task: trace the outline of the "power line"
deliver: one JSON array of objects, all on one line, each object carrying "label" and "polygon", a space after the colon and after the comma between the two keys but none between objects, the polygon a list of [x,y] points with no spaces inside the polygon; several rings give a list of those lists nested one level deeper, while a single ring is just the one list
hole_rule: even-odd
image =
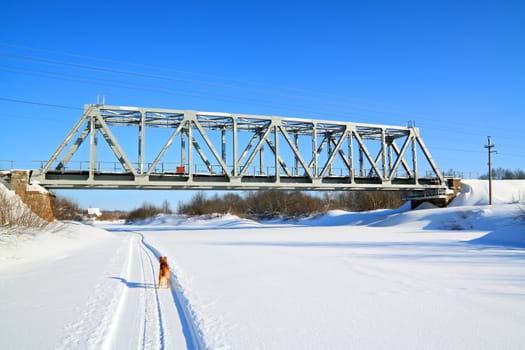
[{"label": "power line", "polygon": [[[94,79],[81,76],[68,74],[51,72],[47,71],[23,68],[3,65],[0,69],[5,71],[28,75],[33,75],[42,76],[54,79],[66,80],[98,85],[102,82],[106,83],[106,86],[110,86],[136,90],[141,91],[146,90],[178,96],[186,96],[210,99],[228,102],[249,102],[253,104],[274,107],[281,109],[302,110],[314,114],[321,112],[330,113],[338,109],[313,109],[295,106],[288,104],[278,104],[274,102],[268,102],[251,98],[241,98],[215,93],[215,97],[210,97],[210,94],[198,91],[185,89],[184,90],[169,88],[163,88],[152,85],[137,84],[133,84],[126,82],[117,80],[101,78]],[[430,125],[432,129],[439,130],[448,130],[450,129],[442,127],[442,123],[435,123],[431,121],[423,123]],[[469,123],[469,128],[460,130],[468,130],[465,133],[473,135],[485,135],[486,130],[477,132],[472,132],[473,128]],[[344,117],[350,119],[356,118]],[[500,128],[502,130],[508,130]]]},{"label": "power line", "polygon": [[[47,64],[67,66],[87,70],[103,72],[120,75],[133,76],[146,79],[153,79],[157,81],[180,82],[208,87],[222,88],[238,90],[266,96],[300,100],[304,102],[326,105],[336,106],[368,112],[403,116],[404,118],[416,116],[414,114],[384,110],[384,109],[346,103],[342,103],[341,100],[346,100],[349,96],[339,96],[318,92],[314,95],[301,95],[285,93],[268,92],[268,90],[263,90],[250,88],[228,84],[224,84],[200,80],[173,77],[163,75],[149,74],[133,71],[116,69],[100,66],[74,63],[28,55],[10,54],[3,54],[3,56],[12,58],[32,61]],[[288,88],[274,85],[267,85],[255,82],[254,84],[265,86],[274,89],[285,89],[306,92],[310,92],[305,90]],[[417,115],[418,119],[419,118],[432,120],[436,118]],[[331,98],[330,100],[322,99],[315,95],[323,95]],[[151,66],[146,66],[156,69],[165,70],[167,69]],[[125,64],[130,65],[137,65],[124,62],[118,62],[121,65]],[[69,55],[74,56],[89,58],[87,56]],[[117,62],[111,60],[101,60],[108,62]],[[88,59],[100,60],[94,58]]]},{"label": "power line", "polygon": [[[125,65],[163,71],[180,73],[208,78],[232,81],[245,84],[247,83],[266,88],[276,89],[275,88],[304,93],[311,93],[311,91],[294,87],[290,87],[279,85],[271,84],[250,80],[233,79],[211,74],[206,74],[177,69],[156,66],[109,59],[84,55],[73,54],[68,52],[51,50],[7,43],[0,43],[1,46],[53,54],[102,62],[106,62],[116,64],[120,66]],[[334,94],[317,91],[315,95],[322,95],[338,99],[336,100],[348,99],[348,96],[334,95]],[[243,87],[228,85],[223,85],[229,87],[234,87],[239,89],[250,90],[250,89]],[[272,94],[265,90],[254,90],[268,94]],[[369,107],[364,107],[365,109]]]},{"label": "power line", "polygon": [[482,153],[482,151],[475,150],[471,150],[454,148],[436,147],[432,147],[433,150],[437,149],[446,151],[457,152],[477,153]]},{"label": "power line", "polygon": [[32,101],[16,99],[10,98],[0,97],[0,100],[17,103],[29,104],[34,105],[44,106],[51,107],[67,109],[76,110],[83,110],[83,108],[54,104],[45,103]]},{"label": "power line", "polygon": [[[116,80],[106,79],[100,78],[96,79],[92,79],[79,76],[56,73],[50,73],[43,71],[28,69],[24,69],[16,67],[9,67],[4,66],[0,70],[10,72],[14,72],[20,74],[44,77],[68,81],[72,81],[100,86],[102,81],[105,87],[109,86],[114,87],[137,90],[138,91],[151,91],[176,96],[186,96],[210,100],[210,99],[225,102],[249,103],[255,105],[268,106],[280,109],[297,110],[301,110],[307,112],[312,113],[312,109],[302,107],[280,104],[273,102],[267,102],[251,98],[246,98],[236,97],[220,94],[215,94],[216,97],[211,97],[210,94],[192,90],[170,89],[141,84],[132,84]],[[323,113],[333,113],[332,110],[326,109]]]},{"label": "power line", "polygon": [[[223,88],[249,92],[261,96],[295,99],[297,103],[304,103],[317,104],[316,108],[307,108],[303,104],[299,107],[290,103],[280,104],[249,98],[243,98],[217,94],[214,90],[212,93],[206,92],[160,88],[156,86],[140,84],[140,88],[133,84],[107,79],[92,79],[58,73],[40,72],[33,70],[34,74],[43,74],[48,77],[56,79],[72,80],[84,83],[97,84],[101,81],[111,84],[111,86],[139,90],[147,90],[180,96],[180,95],[231,102],[250,102],[255,104],[291,110],[303,110],[313,114],[323,114],[327,112],[340,111],[336,106],[373,113],[383,113],[391,115],[399,115],[405,118],[415,117],[419,119],[428,120],[428,124],[434,124],[435,117],[390,111],[345,103],[341,101],[344,97],[317,92],[314,96],[270,92],[269,91],[207,81],[144,73],[135,71],[109,68],[102,66],[68,62],[29,55],[11,54],[3,54],[3,56],[32,61],[50,65],[71,67],[77,69],[95,71],[159,81],[193,84],[205,88]],[[220,77],[179,70],[112,60],[43,49],[25,46],[0,43],[0,46],[34,51],[38,52],[123,65],[127,65],[187,74],[198,75],[216,79],[226,79]],[[455,121],[455,129],[459,124],[469,127],[461,129],[475,135],[485,135],[486,130],[475,133],[471,124],[459,123]],[[306,90],[277,86],[278,89],[284,89],[307,92]],[[322,100],[315,95],[323,95],[337,100]],[[276,87],[271,85],[255,82],[250,82],[259,86]],[[332,107],[334,109],[319,108],[319,104]],[[497,129],[505,131],[511,131],[508,129],[491,127],[491,130]],[[375,116],[376,119],[385,120],[385,117]],[[350,119],[355,119],[355,117],[339,116]],[[18,74],[30,74],[22,71]]]},{"label": "power line", "polygon": [[227,84],[222,84],[206,81],[192,79],[178,78],[171,76],[160,75],[143,73],[134,71],[115,69],[106,67],[75,63],[68,62],[37,57],[37,56],[0,54],[1,56],[43,63],[53,65],[66,66],[81,69],[129,76],[160,81],[188,83],[213,88],[221,87],[220,88],[234,89],[254,92],[261,95],[265,95],[277,97],[284,97],[305,98],[307,97],[281,94],[269,92],[266,90],[259,90]]}]

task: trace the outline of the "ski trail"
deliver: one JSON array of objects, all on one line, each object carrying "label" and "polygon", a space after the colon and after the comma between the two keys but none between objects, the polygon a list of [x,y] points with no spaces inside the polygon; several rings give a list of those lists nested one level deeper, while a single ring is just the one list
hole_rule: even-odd
[{"label": "ski trail", "polygon": [[158,292],[155,285],[155,276],[154,265],[151,253],[144,248],[138,235],[134,234],[129,246],[128,258],[121,275],[109,277],[119,282],[120,293],[118,297],[118,305],[107,312],[113,312],[113,317],[107,329],[101,348],[106,349],[126,349],[130,348],[145,349],[165,349],[165,335],[163,319],[163,309],[159,301]]},{"label": "ski trail", "polygon": [[[159,298],[159,290],[155,286],[155,271],[152,257],[150,252],[147,251],[143,244],[140,244],[140,248],[143,254],[141,254],[141,260],[142,274],[145,279],[147,275],[153,286],[153,289],[145,291],[151,295],[146,299],[148,302],[146,306],[145,314],[150,316],[150,323],[154,323],[156,333],[154,338],[157,342],[159,349],[165,349],[165,334],[163,320],[163,315]],[[145,318],[144,323],[145,327],[144,330],[144,334],[147,335],[146,328],[148,318]],[[145,348],[150,348],[150,343],[143,342]],[[154,313],[156,317],[152,317]]]},{"label": "ski trail", "polygon": [[184,294],[175,274],[171,272],[171,288],[157,288],[159,250],[149,244],[140,232],[124,232],[121,240],[115,240],[116,245],[104,247],[106,260],[101,260],[99,273],[93,277],[94,284],[85,305],[77,307],[80,311],[77,320],[63,326],[65,335],[54,348],[59,349],[83,348],[88,349],[182,349],[197,350],[206,349],[204,340],[190,308],[190,304]]},{"label": "ski trail", "polygon": [[[178,313],[179,320],[186,343],[186,348],[189,350],[203,350],[207,349],[201,332],[190,309],[190,304],[183,291],[179,283],[176,275],[171,270],[170,287],[172,299],[171,305],[176,307],[177,315]],[[159,250],[147,243],[144,237],[141,233],[137,232],[140,236],[142,245],[146,248],[157,258],[162,255]]]},{"label": "ski trail", "polygon": [[120,275],[109,277],[115,282],[119,283],[115,299],[119,301],[112,304],[107,312],[112,314],[111,321],[106,322],[106,331],[103,338],[98,342],[103,350],[112,349],[180,349],[185,347],[189,349],[204,349],[195,346],[186,340],[184,327],[181,323],[179,311],[172,298],[172,293],[166,289],[157,289],[158,264],[155,249],[145,243],[144,238],[140,233],[130,232],[131,237],[127,257]]}]

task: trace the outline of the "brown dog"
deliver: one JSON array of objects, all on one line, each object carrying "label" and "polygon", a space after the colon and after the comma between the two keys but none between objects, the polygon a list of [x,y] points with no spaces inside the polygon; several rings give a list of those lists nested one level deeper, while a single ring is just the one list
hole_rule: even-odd
[{"label": "brown dog", "polygon": [[162,280],[163,281],[164,280],[166,287],[166,288],[170,288],[170,270],[167,261],[167,257],[164,256],[159,258],[160,264],[159,275],[159,279],[158,288],[160,288]]}]

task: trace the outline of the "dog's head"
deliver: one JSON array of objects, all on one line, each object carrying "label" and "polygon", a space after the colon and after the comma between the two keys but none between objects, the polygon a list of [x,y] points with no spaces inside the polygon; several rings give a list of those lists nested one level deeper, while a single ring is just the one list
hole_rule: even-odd
[{"label": "dog's head", "polygon": [[166,263],[167,265],[167,257],[165,256],[159,258],[160,263]]}]

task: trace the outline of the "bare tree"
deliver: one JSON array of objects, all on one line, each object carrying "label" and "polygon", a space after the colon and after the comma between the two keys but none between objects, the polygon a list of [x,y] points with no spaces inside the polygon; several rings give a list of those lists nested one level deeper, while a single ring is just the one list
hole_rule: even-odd
[{"label": "bare tree", "polygon": [[171,214],[172,212],[169,201],[168,200],[164,200],[162,204],[162,213],[167,214]]},{"label": "bare tree", "polygon": [[73,200],[66,197],[58,196],[54,196],[56,197],[52,197],[52,208],[54,217],[58,220],[74,220],[78,221],[82,220],[82,210],[76,201]]}]

